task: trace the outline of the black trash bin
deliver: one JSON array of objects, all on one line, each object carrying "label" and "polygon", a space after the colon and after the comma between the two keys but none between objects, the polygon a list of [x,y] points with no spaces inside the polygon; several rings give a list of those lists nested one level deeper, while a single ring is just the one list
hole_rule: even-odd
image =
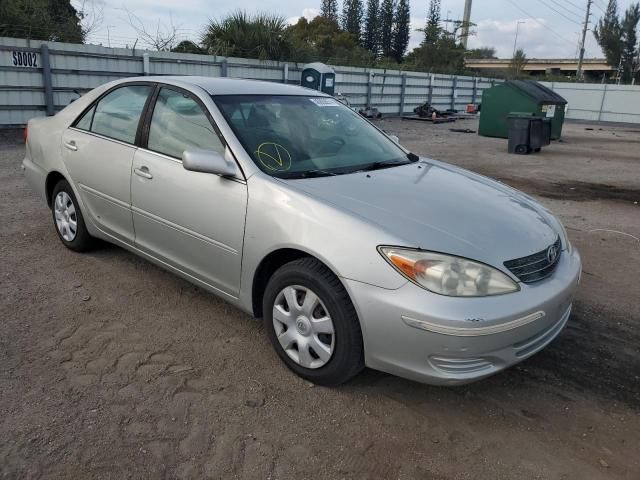
[{"label": "black trash bin", "polygon": [[535,152],[539,152],[544,144],[544,135],[543,122],[541,117],[531,117],[530,120],[529,139],[529,143],[530,149]]},{"label": "black trash bin", "polygon": [[530,132],[532,116],[529,114],[510,113],[508,117],[508,153],[527,154],[531,151],[530,138]]}]

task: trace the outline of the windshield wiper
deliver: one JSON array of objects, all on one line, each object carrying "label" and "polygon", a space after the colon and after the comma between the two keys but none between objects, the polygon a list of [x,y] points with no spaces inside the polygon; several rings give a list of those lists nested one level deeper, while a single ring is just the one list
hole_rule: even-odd
[{"label": "windshield wiper", "polygon": [[380,161],[376,161],[352,171],[355,172],[360,172],[377,170],[382,169],[389,168],[397,166],[405,165],[416,162],[411,157],[406,160],[402,160]]},{"label": "windshield wiper", "polygon": [[328,176],[335,176],[338,174],[336,173],[325,170],[319,169],[315,169],[311,170],[298,172],[291,172],[288,174],[280,178],[289,179],[314,178]]}]

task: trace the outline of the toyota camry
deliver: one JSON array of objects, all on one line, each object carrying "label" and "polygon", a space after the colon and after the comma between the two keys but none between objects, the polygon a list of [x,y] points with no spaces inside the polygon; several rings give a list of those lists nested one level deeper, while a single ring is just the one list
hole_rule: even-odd
[{"label": "toyota camry", "polygon": [[560,333],[570,316],[572,299],[581,274],[581,260],[560,221],[534,199],[501,183],[451,165],[415,155],[377,127],[328,95],[296,86],[236,79],[195,77],[141,77],[115,81],[96,88],[51,117],[32,119],[25,130],[26,152],[23,166],[27,180],[51,210],[53,225],[63,245],[76,252],[88,251],[98,238],[119,245],[221,297],[264,322],[265,329],[280,359],[295,373],[317,384],[334,385],[350,380],[366,366],[422,382],[448,385],[465,383],[491,375],[540,351]]}]

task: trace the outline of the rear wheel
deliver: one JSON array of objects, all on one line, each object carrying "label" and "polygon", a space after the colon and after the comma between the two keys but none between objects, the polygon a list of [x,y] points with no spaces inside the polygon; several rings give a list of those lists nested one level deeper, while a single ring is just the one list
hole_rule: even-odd
[{"label": "rear wheel", "polygon": [[290,369],[301,377],[321,385],[337,385],[347,381],[359,373],[364,367],[362,334],[356,312],[346,291],[336,276],[320,262],[312,258],[303,258],[286,264],[274,273],[267,286],[263,300],[264,323],[271,341],[279,356]]},{"label": "rear wheel", "polygon": [[93,245],[93,239],[89,234],[86,228],[83,217],[76,198],[71,187],[66,180],[60,180],[56,185],[53,190],[51,201],[54,225],[61,241],[69,249],[80,252],[89,250]]}]

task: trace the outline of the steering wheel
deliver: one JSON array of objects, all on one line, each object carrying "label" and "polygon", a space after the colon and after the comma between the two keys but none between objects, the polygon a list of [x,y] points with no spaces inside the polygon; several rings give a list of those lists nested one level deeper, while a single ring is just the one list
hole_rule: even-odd
[{"label": "steering wheel", "polygon": [[326,142],[331,145],[337,147],[337,148],[336,152],[345,146],[346,142],[342,137],[336,136],[332,136],[327,139]]}]

